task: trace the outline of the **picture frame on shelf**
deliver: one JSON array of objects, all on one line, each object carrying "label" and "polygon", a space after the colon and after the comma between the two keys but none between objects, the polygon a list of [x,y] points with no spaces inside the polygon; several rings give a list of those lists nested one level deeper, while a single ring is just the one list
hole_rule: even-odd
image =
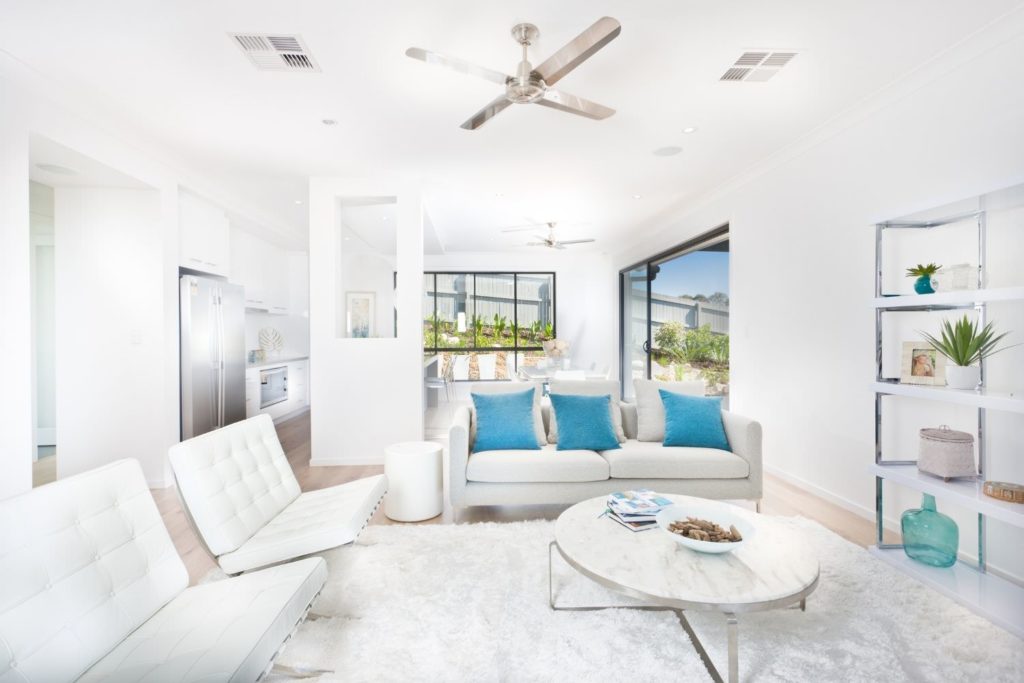
[{"label": "picture frame on shelf", "polygon": [[900,383],[936,386],[945,386],[946,380],[945,376],[946,358],[927,342],[923,341],[909,341],[902,344]]},{"label": "picture frame on shelf", "polygon": [[346,336],[353,338],[371,338],[376,336],[375,325],[375,293],[363,291],[346,291]]}]

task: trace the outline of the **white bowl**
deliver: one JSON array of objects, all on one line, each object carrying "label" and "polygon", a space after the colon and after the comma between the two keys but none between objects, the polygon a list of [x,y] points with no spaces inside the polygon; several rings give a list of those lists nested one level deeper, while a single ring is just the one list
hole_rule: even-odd
[{"label": "white bowl", "polygon": [[[754,525],[731,510],[729,505],[711,503],[707,504],[680,504],[670,506],[660,511],[656,516],[657,523],[661,530],[682,545],[699,552],[713,554],[730,552],[743,546],[755,533]],[[712,522],[726,529],[734,525],[744,539],[737,542],[721,543],[697,540],[669,531],[669,527],[673,522],[687,519],[689,516]]]}]

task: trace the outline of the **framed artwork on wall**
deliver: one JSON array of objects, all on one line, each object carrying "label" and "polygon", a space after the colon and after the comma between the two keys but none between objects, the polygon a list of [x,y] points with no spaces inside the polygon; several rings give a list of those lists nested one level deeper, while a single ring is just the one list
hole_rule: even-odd
[{"label": "framed artwork on wall", "polygon": [[946,385],[945,372],[946,358],[927,342],[921,341],[914,341],[910,342],[903,342],[902,349],[900,383],[941,386]]},{"label": "framed artwork on wall", "polygon": [[347,336],[353,338],[370,338],[376,336],[375,321],[375,292],[349,291],[346,294],[346,328]]}]

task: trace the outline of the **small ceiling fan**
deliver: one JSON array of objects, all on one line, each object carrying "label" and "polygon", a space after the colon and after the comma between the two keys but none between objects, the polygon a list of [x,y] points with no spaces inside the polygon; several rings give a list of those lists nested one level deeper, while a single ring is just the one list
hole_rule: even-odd
[{"label": "small ceiling fan", "polygon": [[595,238],[589,238],[573,240],[558,240],[555,236],[555,229],[557,224],[554,222],[549,222],[532,225],[520,226],[503,229],[502,232],[517,232],[536,229],[538,227],[547,225],[548,229],[548,236],[534,235],[538,242],[528,242],[525,246],[543,246],[554,249],[566,249],[566,245],[570,245],[595,242]]},{"label": "small ceiling fan", "polygon": [[512,37],[522,46],[522,59],[513,76],[417,47],[408,48],[406,56],[447,67],[462,73],[486,79],[504,86],[505,92],[493,100],[460,126],[466,130],[475,130],[512,104],[536,104],[593,119],[604,119],[614,114],[615,110],[551,87],[604,46],[620,34],[621,26],[617,20],[604,16],[535,68],[528,62],[527,49],[539,35],[538,27],[528,23],[517,24],[511,29]]}]

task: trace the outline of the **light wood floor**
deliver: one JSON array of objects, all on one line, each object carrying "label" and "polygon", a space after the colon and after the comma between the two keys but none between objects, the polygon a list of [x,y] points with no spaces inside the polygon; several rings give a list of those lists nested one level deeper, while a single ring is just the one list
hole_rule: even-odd
[{"label": "light wood floor", "polygon": [[[848,511],[767,474],[762,512],[778,515],[800,515],[817,521],[848,540],[865,547],[873,542],[873,524]],[[383,466],[354,466],[310,467],[309,413],[281,422],[277,427],[279,437],[303,491],[320,489],[382,472]],[[174,488],[153,490],[154,498],[176,546],[188,569],[191,582],[195,583],[216,565],[199,542],[184,514]],[[474,507],[460,512],[459,523],[556,518],[565,506]],[[444,512],[438,517],[418,524],[452,523],[452,509],[446,504]],[[385,517],[380,508],[370,524],[396,524]]]}]

